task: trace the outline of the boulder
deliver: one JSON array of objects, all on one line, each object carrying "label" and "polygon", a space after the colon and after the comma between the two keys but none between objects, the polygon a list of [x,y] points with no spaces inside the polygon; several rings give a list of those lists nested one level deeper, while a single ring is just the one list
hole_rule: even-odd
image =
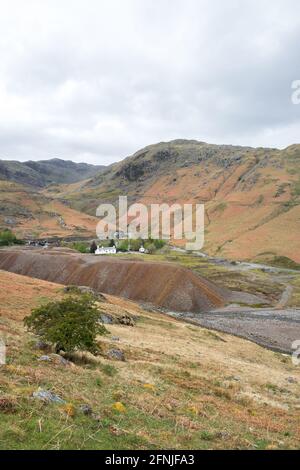
[{"label": "boulder", "polygon": [[43,401],[44,403],[48,403],[65,404],[66,402],[57,395],[50,391],[44,390],[40,388],[35,392],[33,392],[32,397],[39,400]]},{"label": "boulder", "polygon": [[93,411],[90,405],[86,404],[81,404],[79,408],[80,410],[84,415],[88,416],[93,414]]},{"label": "boulder", "polygon": [[109,351],[108,349],[107,355],[110,359],[114,359],[120,361],[125,361],[125,356],[123,352],[121,350],[117,349],[110,349]]}]

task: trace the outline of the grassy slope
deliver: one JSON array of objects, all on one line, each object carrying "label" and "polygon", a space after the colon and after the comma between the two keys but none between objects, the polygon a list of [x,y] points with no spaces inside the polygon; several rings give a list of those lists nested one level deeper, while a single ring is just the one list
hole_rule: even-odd
[{"label": "grassy slope", "polygon": [[[0,195],[1,201],[0,226],[4,225],[5,216],[15,217],[17,222],[16,229],[19,235],[30,234],[39,237],[73,235],[94,235],[97,220],[94,216],[99,203],[116,202],[119,194],[128,195],[130,200],[147,204],[162,202],[174,203],[179,202],[205,203],[206,215],[204,251],[214,255],[235,259],[254,259],[268,251],[272,259],[282,256],[300,263],[300,239],[298,235],[300,210],[300,145],[295,145],[281,151],[274,149],[257,149],[238,147],[209,145],[192,141],[175,141],[149,146],[123,161],[113,165],[89,180],[63,185],[52,185],[38,192],[11,184],[10,191],[6,182],[0,181]],[[70,208],[61,202],[67,202],[74,211],[71,215]],[[91,218],[87,220],[81,213],[90,214]],[[52,205],[54,210],[48,208]]]},{"label": "grassy slope", "polygon": [[[60,237],[76,235],[77,236],[95,236],[96,225],[98,221],[97,218],[81,213],[54,199],[49,196],[45,196],[33,188],[12,182],[0,181],[0,198],[1,202],[0,215],[0,227],[10,228],[20,237],[27,237],[42,238],[59,236]],[[7,224],[7,219],[11,220],[11,224]]]},{"label": "grassy slope", "polygon": [[206,233],[204,250],[211,254],[237,259],[251,259],[267,250],[275,255],[285,256],[300,263],[300,248],[298,235],[300,207],[300,146],[292,146],[282,151],[269,149],[255,149],[205,145],[193,142],[176,142],[168,144],[158,144],[142,150],[131,157],[108,168],[104,173],[77,188],[69,187],[57,188],[56,198],[62,197],[68,200],[72,206],[78,210],[94,214],[97,206],[102,202],[115,202],[119,194],[128,195],[131,201],[138,201],[147,204],[162,202],[173,203],[180,202],[205,203],[206,213]]},{"label": "grassy slope", "polygon": [[[101,307],[106,312],[120,313],[125,311],[137,317],[136,326],[108,325],[109,335],[99,340],[104,354],[92,363],[80,363],[70,368],[48,363],[41,363],[37,359],[42,353],[32,349],[33,337],[25,332],[21,321],[34,305],[63,295],[61,286],[0,271],[0,332],[5,335],[8,346],[8,365],[0,367],[0,448],[73,449],[240,448],[300,448],[299,416],[299,389],[300,373],[288,357],[265,350],[254,344],[225,334],[210,332],[143,309],[131,302],[107,296]],[[44,405],[32,399],[31,394],[39,387],[52,390],[75,407],[75,415],[70,417],[72,406]],[[110,345],[125,351],[127,362],[116,362],[105,358],[105,352]],[[90,404],[100,421],[81,414],[77,407],[83,403]],[[112,407],[117,401],[125,405],[125,412],[117,412]],[[286,381],[291,375],[298,380],[297,384]],[[121,340],[113,342],[113,336],[118,336]]]}]

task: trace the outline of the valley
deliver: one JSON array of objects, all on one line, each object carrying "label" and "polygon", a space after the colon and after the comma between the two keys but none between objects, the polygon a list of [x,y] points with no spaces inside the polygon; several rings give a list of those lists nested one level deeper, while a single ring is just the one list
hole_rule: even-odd
[{"label": "valley", "polygon": [[[0,165],[0,229],[12,231],[20,241],[51,240],[50,246],[21,245],[0,248],[0,333],[6,344],[7,362],[0,366],[1,381],[0,400],[0,447],[18,449],[165,449],[294,449],[299,447],[299,368],[292,362],[293,342],[300,338],[300,281],[299,208],[300,146],[296,145],[283,150],[211,145],[196,141],[178,140],[149,146],[124,160],[104,168],[73,164],[55,159],[45,162]],[[202,252],[186,252],[184,242],[173,241],[149,253],[120,252],[113,256],[97,256],[76,251],[70,240],[78,240],[83,251],[95,237],[96,209],[101,202],[111,203],[117,207],[119,195],[128,195],[128,202],[181,204],[186,203],[205,204],[205,244]],[[107,329],[106,335],[97,337],[98,356],[77,350],[70,356],[53,348],[41,349],[39,338],[25,329],[23,320],[36,307],[75,296],[76,289],[90,289],[98,295],[99,320]],[[57,403],[36,398],[44,395],[55,399]]]},{"label": "valley", "polygon": [[68,162],[60,163],[60,176],[53,169],[55,161],[50,160],[51,168],[46,184],[42,178],[39,186],[35,178],[25,179],[9,171],[0,173],[0,192],[1,198],[0,225],[12,229],[22,237],[61,237],[73,234],[87,236],[95,234],[97,220],[95,216],[98,205],[102,203],[113,203],[117,208],[119,195],[127,195],[129,203],[140,202],[148,206],[152,203],[192,203],[205,204],[205,244],[203,250],[210,255],[235,260],[242,260],[270,264],[277,262],[278,257],[285,257],[287,262],[300,262],[300,249],[298,232],[300,217],[300,145],[293,145],[283,150],[207,144],[203,142],[183,140],[176,140],[148,146],[129,157],[105,168],[91,167],[84,171],[79,166],[72,170],[72,183],[67,176],[69,171]]},{"label": "valley", "polygon": [[241,263],[231,263],[210,257],[201,257],[173,249],[169,249],[163,254],[150,255],[128,254],[119,254],[115,256],[96,257],[89,254],[80,254],[68,248],[41,249],[28,247],[24,248],[0,249],[0,269],[65,285],[88,286],[100,293],[108,294],[135,301],[146,308],[190,323],[241,337],[278,352],[289,354],[293,352],[292,344],[300,338],[300,271]]}]

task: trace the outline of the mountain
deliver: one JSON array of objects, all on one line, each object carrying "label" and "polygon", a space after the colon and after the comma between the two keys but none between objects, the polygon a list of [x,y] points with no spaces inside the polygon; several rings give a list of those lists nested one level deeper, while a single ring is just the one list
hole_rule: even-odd
[{"label": "mountain", "polygon": [[71,161],[67,161],[56,158],[42,161],[30,161],[24,162],[0,160],[0,180],[11,181],[36,187],[44,187],[52,183],[72,183],[89,178],[103,170],[106,167],[98,165],[92,165],[84,163],[75,163]]},{"label": "mountain", "polygon": [[206,225],[204,252],[233,259],[248,259],[263,260],[270,257],[284,256],[300,263],[300,145],[293,145],[283,150],[268,148],[256,148],[226,145],[213,145],[197,141],[177,140],[148,146],[122,161],[112,165],[78,186],[74,185],[53,188],[57,191],[53,197],[67,201],[73,209],[94,215],[97,206],[103,202],[117,203],[118,195],[127,195],[130,202],[142,202],[148,205],[152,203],[205,203]]},{"label": "mountain", "polygon": [[[102,171],[104,167],[55,159],[35,162],[0,161],[0,229],[10,228],[20,237],[34,238],[74,236],[94,236],[97,219],[72,209],[67,202],[55,200],[51,195],[51,184],[76,183]],[[42,191],[45,187],[49,188],[50,195],[44,195]]]}]

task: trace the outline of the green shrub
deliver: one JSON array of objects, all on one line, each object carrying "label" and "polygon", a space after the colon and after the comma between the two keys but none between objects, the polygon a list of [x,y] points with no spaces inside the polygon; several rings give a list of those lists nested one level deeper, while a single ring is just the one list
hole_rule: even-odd
[{"label": "green shrub", "polygon": [[149,252],[147,253],[151,254],[155,253],[156,249],[156,247],[154,243],[150,243],[148,242],[146,243],[145,244],[145,249]]},{"label": "green shrub", "polygon": [[153,239],[143,240],[139,238],[140,239],[133,239],[129,240],[125,239],[120,241],[118,247],[118,251],[125,252],[129,250],[130,247],[130,251],[139,251],[139,249],[143,246],[150,252],[148,253],[153,253],[157,250],[161,249],[162,248],[166,245],[166,241],[165,240],[157,239]]},{"label": "green shrub", "polygon": [[89,248],[87,244],[83,242],[74,242],[73,244],[72,242],[71,248],[72,248],[77,251],[81,253],[87,253],[89,250]]},{"label": "green shrub", "polygon": [[161,249],[166,245],[166,241],[161,239],[155,239],[157,240],[153,240],[155,241],[153,242],[157,250]]},{"label": "green shrub", "polygon": [[55,345],[57,351],[62,350],[69,353],[77,350],[87,351],[96,354],[99,352],[96,340],[97,335],[103,335],[107,331],[104,326],[99,323],[99,318],[100,312],[95,303],[95,299],[91,296],[86,294],[79,297],[69,297],[60,301],[51,302],[38,308],[32,310],[31,315],[25,318],[24,322],[28,330],[38,335],[45,341]]},{"label": "green shrub", "polygon": [[132,239],[134,240],[130,240],[130,247],[131,251],[139,251],[140,247],[141,249],[142,244],[142,240],[140,239]]},{"label": "green shrub", "polygon": [[292,195],[295,196],[299,196],[300,194],[300,181],[298,181],[294,183],[292,191]]},{"label": "green shrub", "polygon": [[123,240],[119,242],[118,247],[117,246],[118,251],[124,252],[128,251],[128,240]]},{"label": "green shrub", "polygon": [[17,239],[15,235],[8,229],[7,229],[0,232],[0,246],[8,246],[17,243]]}]

